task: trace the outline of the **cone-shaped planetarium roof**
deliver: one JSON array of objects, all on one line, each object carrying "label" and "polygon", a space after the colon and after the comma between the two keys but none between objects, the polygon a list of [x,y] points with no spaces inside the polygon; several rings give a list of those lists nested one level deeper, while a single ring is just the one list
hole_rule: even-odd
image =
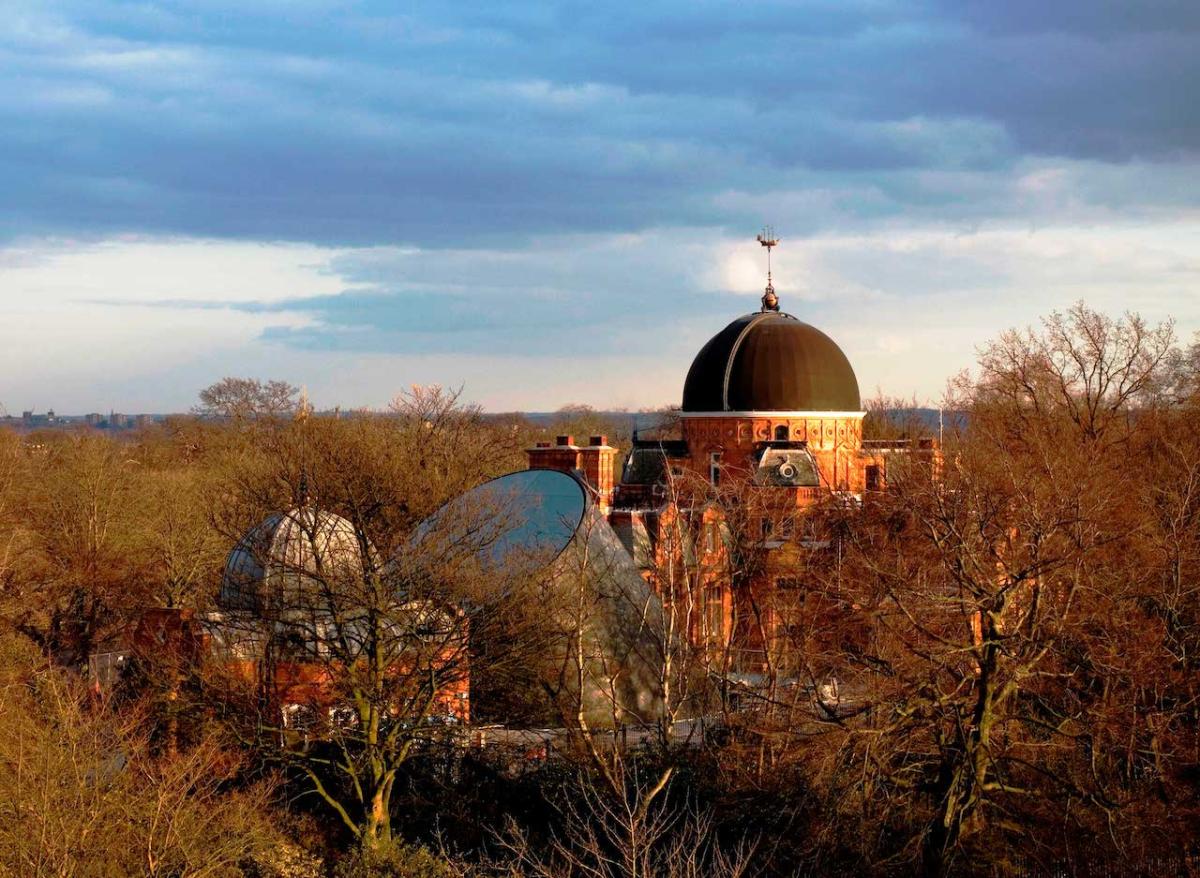
[{"label": "cone-shaped planetarium roof", "polygon": [[[559,711],[578,699],[591,724],[611,724],[616,714],[628,721],[650,721],[661,714],[661,695],[655,659],[662,651],[654,632],[661,632],[661,604],[578,478],[553,470],[526,470],[491,480],[447,504],[418,529],[418,538],[465,546],[474,545],[491,587],[498,595],[516,584],[519,601],[537,620],[538,637],[544,651],[526,677],[509,671],[502,703],[520,701],[531,707],[549,697],[542,710],[544,722],[556,721]],[[472,695],[472,709],[495,720],[507,722],[478,691]],[[486,661],[473,670],[473,685],[488,688]],[[572,668],[572,662],[583,656],[583,666]],[[476,642],[476,647],[487,653],[487,646]]]}]

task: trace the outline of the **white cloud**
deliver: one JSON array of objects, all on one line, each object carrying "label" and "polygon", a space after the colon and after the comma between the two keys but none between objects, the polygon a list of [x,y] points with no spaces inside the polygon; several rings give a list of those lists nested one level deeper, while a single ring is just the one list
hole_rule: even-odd
[{"label": "white cloud", "polygon": [[887,292],[873,303],[824,300],[825,329],[842,344],[856,369],[865,395],[879,388],[890,394],[936,400],[949,376],[974,364],[978,347],[1008,327],[1033,325],[1052,310],[1064,310],[1078,300],[1114,315],[1133,310],[1153,322],[1174,318],[1182,341],[1188,341],[1200,327],[1200,221],[1183,221],[1085,227],[1067,226],[1038,229],[996,228],[964,236],[942,229],[812,239],[804,245],[814,261],[833,278],[850,278]]},{"label": "white cloud", "polygon": [[[671,301],[700,303],[699,294],[723,289],[747,294],[729,313],[756,308],[763,278],[763,253],[751,237],[734,239],[709,229],[665,229],[641,234],[560,236],[511,250],[429,252],[413,248],[340,248],[185,239],[118,239],[89,243],[31,240],[0,250],[0,401],[11,410],[34,406],[68,412],[182,410],[192,404],[198,389],[229,373],[280,378],[307,385],[319,406],[380,406],[411,382],[465,386],[465,396],[495,410],[545,410],[568,402],[639,407],[676,401],[692,353],[723,325],[724,315],[671,310]],[[995,226],[969,235],[938,226],[787,239],[775,253],[776,281],[784,309],[828,332],[850,356],[864,392],[937,399],[948,377],[974,363],[976,347],[1009,326],[1027,324],[1080,298],[1113,314],[1132,309],[1153,320],[1175,317],[1184,340],[1200,327],[1200,221],[1044,227]],[[603,336],[577,351],[551,356],[502,355],[507,337],[434,352],[301,349],[261,338],[268,327],[321,328],[319,321],[338,316],[305,311],[303,299],[369,286],[402,322],[408,306],[385,291],[408,283],[421,290],[465,292],[484,315],[507,313],[515,296],[578,303],[579,325],[564,331]],[[635,308],[603,323],[587,317],[611,301],[608,290],[624,290],[625,302],[656,296],[653,325]],[[361,324],[335,323],[327,331],[352,336]],[[512,332],[500,320],[494,333]]]},{"label": "white cloud", "polygon": [[329,269],[329,262],[344,251],[311,245],[277,243],[231,242],[196,239],[158,239],[133,237],[96,241],[42,240],[18,242],[0,249],[0,309],[36,311],[50,307],[100,302],[153,303],[174,300],[202,302],[270,302],[288,298],[329,294],[344,290],[350,283]]},{"label": "white cloud", "polygon": [[[346,283],[326,269],[333,252],[319,247],[187,240],[118,239],[98,242],[26,241],[0,250],[0,403],[15,411],[35,405],[69,412],[114,409],[151,411],[187,408],[198,389],[226,372],[236,372],[267,326],[303,326],[310,320],[301,314],[259,314],[202,306],[210,302],[268,302],[295,295],[316,295],[346,288]],[[214,360],[227,365],[191,369],[187,367]],[[180,376],[178,385],[164,385],[162,375]],[[162,306],[171,301],[192,302],[193,306]],[[215,367],[219,374],[210,379],[207,370]]]}]

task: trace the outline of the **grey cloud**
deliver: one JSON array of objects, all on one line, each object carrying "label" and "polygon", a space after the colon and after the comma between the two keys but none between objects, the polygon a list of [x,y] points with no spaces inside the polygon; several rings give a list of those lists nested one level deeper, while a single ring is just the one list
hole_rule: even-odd
[{"label": "grey cloud", "polygon": [[[221,309],[281,319],[262,335],[265,340],[304,350],[408,354],[483,352],[511,357],[645,356],[648,352],[686,351],[693,339],[668,328],[690,322],[707,325],[755,306],[756,298],[713,290],[712,252],[720,241],[710,233],[691,228],[647,236],[597,235],[551,237],[519,250],[378,248],[346,251],[333,256],[320,270],[345,282],[347,289],[337,294],[247,302],[222,300],[216,290],[210,299],[159,299],[152,306],[176,311]],[[126,307],[132,303],[109,300],[87,303]],[[297,326],[296,314],[307,319]]]},{"label": "grey cloud", "polygon": [[[834,219],[863,222],[935,209],[950,222],[1004,214],[1007,195],[979,204],[970,190],[1011,188],[1029,159],[1194,162],[1200,141],[1200,52],[1195,52],[1197,16],[1190,4],[1166,3],[1132,19],[1115,2],[1044,4],[754,3],[662,3],[623,8],[620,15],[592,4],[414,5],[402,16],[383,3],[313,2],[259,5],[169,2],[135,7],[103,0],[18,4],[14,27],[1,40],[0,235],[145,232],[359,244],[512,245],[546,233],[627,231],[664,226],[756,225],[761,216],[732,208],[728,192],[843,190],[839,218],[805,217],[814,228]],[[956,196],[930,184],[962,171],[969,186]]]}]

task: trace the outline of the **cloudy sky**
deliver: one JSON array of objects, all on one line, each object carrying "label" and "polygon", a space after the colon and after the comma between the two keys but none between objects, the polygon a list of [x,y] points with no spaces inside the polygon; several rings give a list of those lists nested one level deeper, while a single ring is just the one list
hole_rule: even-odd
[{"label": "cloudy sky", "polygon": [[318,406],[380,405],[413,382],[464,386],[466,396],[492,409],[550,410],[568,402],[637,407],[676,402],[691,355],[728,319],[756,307],[764,276],[754,233],[770,222],[784,241],[776,253],[776,283],[785,309],[829,332],[849,354],[864,390],[936,400],[947,376],[972,363],[977,344],[1081,298],[1104,310],[1174,318],[1184,339],[1200,328],[1200,10],[1195,0],[1022,0],[562,3],[527,0],[427,4],[341,0],[0,0],[0,385],[0,405],[20,409],[163,411],[187,409],[201,387],[232,373],[304,383]]}]

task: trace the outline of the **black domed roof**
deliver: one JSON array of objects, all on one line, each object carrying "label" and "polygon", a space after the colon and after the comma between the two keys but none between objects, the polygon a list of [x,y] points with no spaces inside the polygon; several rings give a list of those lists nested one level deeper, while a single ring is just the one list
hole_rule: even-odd
[{"label": "black domed roof", "polygon": [[848,359],[835,342],[818,329],[785,313],[766,312],[741,315],[713,337],[697,354],[685,380],[682,405],[683,412],[763,411],[859,411],[861,406],[858,383]]}]

